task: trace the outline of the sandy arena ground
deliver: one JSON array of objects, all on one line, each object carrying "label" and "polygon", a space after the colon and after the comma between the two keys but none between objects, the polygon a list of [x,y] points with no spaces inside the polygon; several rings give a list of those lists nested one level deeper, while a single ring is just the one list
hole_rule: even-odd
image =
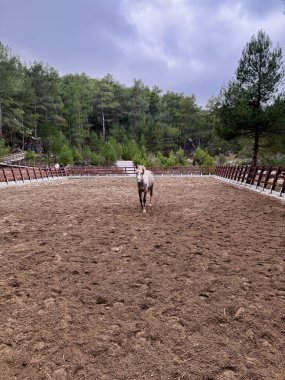
[{"label": "sandy arena ground", "polygon": [[232,186],[211,178],[156,178],[153,207],[143,214],[140,209],[136,187],[135,178],[101,178],[90,180],[69,180],[0,188],[1,243],[0,248],[0,380],[71,379],[116,380],[285,380],[285,202]]}]

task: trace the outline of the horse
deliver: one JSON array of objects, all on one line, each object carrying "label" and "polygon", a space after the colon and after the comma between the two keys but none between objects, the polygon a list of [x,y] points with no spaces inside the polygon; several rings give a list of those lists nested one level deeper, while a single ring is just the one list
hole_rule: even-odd
[{"label": "horse", "polygon": [[135,171],[137,180],[139,197],[140,202],[142,209],[143,212],[146,213],[146,200],[147,194],[149,191],[150,195],[150,201],[149,206],[151,207],[152,206],[151,201],[153,193],[154,179],[153,174],[150,170],[146,170],[144,166],[140,165],[139,166],[135,166]]}]

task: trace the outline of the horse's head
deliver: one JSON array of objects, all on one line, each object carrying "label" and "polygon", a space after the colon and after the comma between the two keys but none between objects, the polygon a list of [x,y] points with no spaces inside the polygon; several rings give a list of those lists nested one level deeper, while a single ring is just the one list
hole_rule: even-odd
[{"label": "horse's head", "polygon": [[136,172],[135,170],[136,174],[137,182],[140,183],[143,181],[143,176],[145,171],[145,167],[141,165],[140,165],[136,167]]}]

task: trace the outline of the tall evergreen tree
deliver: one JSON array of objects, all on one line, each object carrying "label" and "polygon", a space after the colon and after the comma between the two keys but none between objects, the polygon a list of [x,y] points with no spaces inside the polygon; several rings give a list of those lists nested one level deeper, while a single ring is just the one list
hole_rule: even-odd
[{"label": "tall evergreen tree", "polygon": [[22,90],[23,84],[23,73],[22,66],[18,58],[14,56],[12,56],[8,48],[1,43],[0,44],[0,141],[3,137],[3,127],[6,125],[11,125],[18,124],[17,116],[14,110],[19,108],[18,97]]},{"label": "tall evergreen tree", "polygon": [[258,32],[257,37],[254,35],[244,49],[236,73],[236,81],[229,83],[228,87],[222,91],[218,108],[219,115],[222,123],[219,127],[218,132],[223,138],[230,139],[244,135],[254,139],[253,149],[252,164],[256,166],[260,142],[260,138],[272,132],[275,120],[269,119],[267,109],[270,104],[274,99],[284,74],[281,48],[272,49],[272,44],[267,34],[262,30]]}]

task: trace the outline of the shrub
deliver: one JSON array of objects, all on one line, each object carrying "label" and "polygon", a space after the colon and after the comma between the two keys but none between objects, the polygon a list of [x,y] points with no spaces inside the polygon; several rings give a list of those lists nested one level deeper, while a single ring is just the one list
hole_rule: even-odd
[{"label": "shrub", "polygon": [[176,157],[175,156],[173,151],[172,150],[169,154],[168,158],[166,160],[166,166],[168,167],[172,167],[177,165]]},{"label": "shrub", "polygon": [[185,154],[184,150],[181,148],[179,148],[176,153],[176,155],[175,153],[177,163],[184,166],[187,165],[188,162],[186,157]]},{"label": "shrub", "polygon": [[6,147],[4,140],[0,140],[0,159],[4,159],[2,158],[9,153],[9,148]]},{"label": "shrub", "polygon": [[193,158],[193,164],[202,165],[213,165],[214,161],[213,157],[212,157],[205,151],[202,148],[198,147],[197,147],[194,153]]},{"label": "shrub", "polygon": [[73,158],[74,163],[78,164],[82,164],[84,160],[83,161],[83,157],[82,155],[75,146],[72,148],[72,152]]},{"label": "shrub", "polygon": [[71,149],[66,145],[64,145],[61,150],[59,156],[60,161],[63,165],[72,164],[73,162],[73,154],[72,149]]},{"label": "shrub", "polygon": [[99,155],[103,156],[104,158],[104,163],[101,164],[106,165],[111,165],[115,163],[118,157],[115,145],[110,142],[105,142],[107,143],[104,143],[100,150]]},{"label": "shrub", "polygon": [[25,160],[34,160],[35,156],[35,153],[33,151],[29,150],[27,152],[26,150],[25,156]]}]

